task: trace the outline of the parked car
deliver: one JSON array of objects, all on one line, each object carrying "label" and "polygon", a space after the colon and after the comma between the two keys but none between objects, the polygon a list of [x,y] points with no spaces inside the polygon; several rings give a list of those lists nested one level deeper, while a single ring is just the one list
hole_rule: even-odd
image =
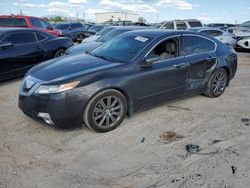
[{"label": "parked car", "polygon": [[63,33],[64,36],[71,38],[74,42],[83,40],[84,32],[88,30],[90,26],[85,24],[85,25],[81,23],[75,22],[62,22],[55,25],[55,28],[59,30]]},{"label": "parked car", "polygon": [[250,29],[250,21],[247,21],[239,25],[241,27],[245,27],[249,29]]},{"label": "parked car", "polygon": [[242,38],[238,40],[236,48],[239,49],[250,50],[250,36],[248,37],[242,37]]},{"label": "parked car", "polygon": [[11,78],[18,77],[24,75],[26,71],[36,64],[49,59],[56,57],[62,56],[67,48],[73,45],[72,39],[67,38],[59,37],[37,30],[33,29],[17,28],[1,28],[0,31],[0,81],[6,80]]},{"label": "parked car", "polygon": [[101,45],[105,42],[106,42],[116,37],[125,32],[135,30],[141,29],[145,29],[148,27],[134,26],[115,26],[115,29],[112,30],[96,40],[97,41],[93,41],[72,46],[73,47],[68,48],[65,54],[66,55],[72,55],[76,54],[89,52]]},{"label": "parked car", "polygon": [[227,31],[234,34],[236,36],[237,42],[236,49],[238,49],[249,50],[250,48],[250,29],[246,27],[230,27],[232,28],[228,28]]},{"label": "parked car", "polygon": [[9,16],[3,15],[1,16],[0,17],[0,27],[15,27],[30,28],[35,29],[46,32],[52,34],[56,36],[62,36],[62,32],[56,29],[55,29],[49,24],[42,19],[41,18],[29,16],[13,15]]},{"label": "parked car", "polygon": [[88,30],[84,32],[83,38],[86,38],[96,34],[96,33],[100,31],[104,28],[107,27],[103,24],[94,24],[96,25],[92,25]]},{"label": "parked car", "polygon": [[203,27],[203,24],[198,20],[193,19],[190,19],[186,20],[176,20],[164,22],[160,27],[160,29],[173,30],[184,30],[195,27]]},{"label": "parked car", "polygon": [[237,54],[233,49],[214,39],[197,33],[178,31],[172,32],[168,32],[160,30],[137,30],[125,33],[107,42],[94,50],[89,54],[83,54],[72,56],[67,56],[48,61],[33,68],[27,74],[22,83],[19,95],[19,107],[26,114],[35,118],[40,118],[49,124],[63,127],[80,126],[85,123],[89,128],[98,132],[105,132],[110,131],[119,126],[127,114],[132,115],[138,110],[186,95],[203,93],[210,97],[218,97],[224,92],[230,81],[235,75],[237,67]]},{"label": "parked car", "polygon": [[109,32],[115,28],[115,26],[107,26],[109,27],[105,27],[100,31],[96,33],[96,34],[84,39],[83,41],[82,39],[82,43],[90,42],[95,41],[102,36]]},{"label": "parked car", "polygon": [[205,25],[208,27],[213,27],[221,29],[225,29],[229,27],[235,27],[236,25],[235,24],[221,23],[212,23]]},{"label": "parked car", "polygon": [[215,28],[203,27],[199,27],[197,28],[192,28],[188,30],[191,31],[201,33],[215,38],[219,40],[227,45],[232,46],[234,49],[236,46],[236,42],[237,44],[236,37],[233,33],[229,33],[223,30]]}]

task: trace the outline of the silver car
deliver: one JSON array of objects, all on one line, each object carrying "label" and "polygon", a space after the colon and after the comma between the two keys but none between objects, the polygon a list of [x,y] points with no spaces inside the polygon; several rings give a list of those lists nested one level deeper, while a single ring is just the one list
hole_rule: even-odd
[{"label": "silver car", "polygon": [[192,31],[204,34],[215,38],[228,45],[233,47],[234,48],[236,47],[237,39],[236,41],[236,36],[232,33],[227,32],[223,30],[215,28],[203,27],[199,27],[195,28],[189,29],[189,31]]},{"label": "silver car", "polygon": [[[237,44],[236,48],[239,49],[241,49],[250,50],[250,28],[244,27],[230,27],[232,28],[228,28],[227,31],[234,34],[236,36],[237,40]],[[241,25],[243,25],[242,23]]]}]

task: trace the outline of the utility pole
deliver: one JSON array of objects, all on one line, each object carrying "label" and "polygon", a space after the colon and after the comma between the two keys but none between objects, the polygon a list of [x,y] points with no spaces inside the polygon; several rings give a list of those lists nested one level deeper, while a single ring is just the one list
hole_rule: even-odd
[{"label": "utility pole", "polygon": [[157,13],[156,17],[157,17],[156,23],[158,23],[159,14]]}]

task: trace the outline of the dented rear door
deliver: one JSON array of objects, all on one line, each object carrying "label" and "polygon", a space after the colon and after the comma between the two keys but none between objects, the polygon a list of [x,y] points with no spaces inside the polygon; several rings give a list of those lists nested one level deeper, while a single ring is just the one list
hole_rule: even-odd
[{"label": "dented rear door", "polygon": [[188,93],[196,91],[203,89],[215,68],[216,66],[217,61],[216,50],[216,43],[209,39],[205,37],[199,36],[185,35],[184,34],[183,39],[184,44],[183,53],[189,65],[188,68],[186,84],[186,93]]}]

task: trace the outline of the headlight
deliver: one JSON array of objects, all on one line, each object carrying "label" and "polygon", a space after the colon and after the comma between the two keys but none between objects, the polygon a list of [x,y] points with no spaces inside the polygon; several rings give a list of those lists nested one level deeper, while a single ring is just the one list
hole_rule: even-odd
[{"label": "headlight", "polygon": [[73,82],[72,82],[60,85],[42,85],[38,87],[38,88],[35,92],[35,93],[40,94],[44,94],[57,93],[69,90],[74,88],[81,82],[79,81],[75,81]]}]

